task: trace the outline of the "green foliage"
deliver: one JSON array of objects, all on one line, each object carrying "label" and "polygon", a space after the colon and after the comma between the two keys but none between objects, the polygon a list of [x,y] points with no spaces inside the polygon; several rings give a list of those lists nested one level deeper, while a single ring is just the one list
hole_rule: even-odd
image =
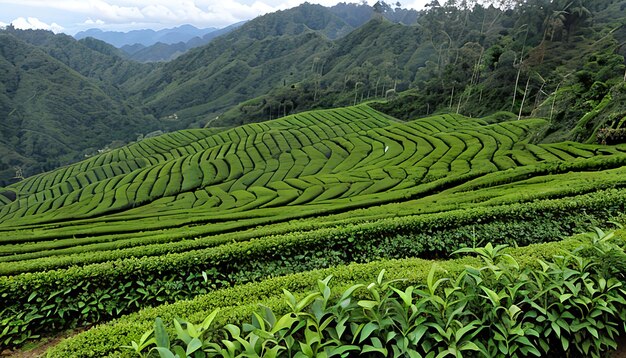
[{"label": "green foliage", "polygon": [[[447,115],[406,123],[395,123],[364,105],[342,109],[310,112],[272,122],[223,131],[205,130],[184,131],[151,138],[56,171],[28,179],[15,186],[21,197],[0,209],[4,223],[0,249],[1,274],[0,291],[3,315],[13,319],[4,344],[17,344],[25,337],[113,318],[152,305],[187,298],[215,289],[263,279],[267,277],[354,262],[367,262],[383,258],[444,257],[457,249],[471,245],[475,238],[513,245],[525,245],[579,232],[624,213],[623,158],[620,148],[569,143],[537,146],[523,142],[544,121],[530,120],[488,125],[485,121]],[[514,151],[526,154],[528,162],[521,165],[508,155]],[[312,160],[320,161],[314,172],[303,174]],[[211,284],[203,287],[202,274]],[[306,218],[326,213],[324,218]]]},{"label": "green foliage", "polygon": [[[318,289],[316,282],[332,274],[336,292],[344,291],[356,283],[366,283],[376,279],[382,269],[387,269],[387,278],[408,280],[402,282],[403,287],[425,284],[433,262],[421,259],[405,259],[401,260],[385,260],[364,264],[342,265],[326,269],[287,275],[210,292],[188,301],[181,301],[143,310],[121,318],[109,324],[99,326],[64,342],[51,352],[51,356],[101,357],[106,356],[131,356],[130,351],[125,354],[119,352],[120,344],[132,340],[138,341],[144,332],[153,327],[156,318],[161,317],[168,326],[169,337],[175,337],[176,332],[169,322],[181,317],[190,322],[202,322],[216,307],[221,309],[214,323],[216,327],[222,327],[229,323],[240,325],[248,321],[253,312],[257,312],[260,304],[271,308],[277,314],[286,314],[289,308],[283,301],[282,290],[287,289],[298,297],[303,297]],[[530,266],[539,267],[537,259],[548,260],[563,250],[572,250],[581,245],[578,238],[561,241],[508,250],[518,261],[521,267]],[[483,264],[476,258],[465,257],[453,260],[438,261],[437,265],[454,277],[465,269],[466,265],[479,266]]]},{"label": "green foliage", "polygon": [[[376,280],[368,285],[357,284],[338,294],[333,292],[329,284],[331,276],[317,282],[317,290],[298,301],[289,290],[284,290],[287,313],[278,317],[268,306],[253,314],[252,321],[239,326],[228,324],[222,330],[220,339],[206,333],[220,310],[214,310],[200,326],[174,320],[178,345],[172,347],[162,320],[157,318],[155,325],[155,340],[142,344],[153,331],[146,332],[139,343],[132,342],[131,348],[140,353],[148,348],[157,351],[161,357],[188,356],[200,350],[195,356],[235,356],[242,354],[261,356],[315,357],[377,352],[385,356],[462,356],[470,351],[491,357],[502,357],[562,355],[572,351],[585,356],[600,357],[605,350],[617,348],[616,337],[625,332],[622,322],[626,309],[626,291],[615,275],[606,275],[595,268],[601,257],[583,258],[570,251],[551,261],[539,261],[540,267],[521,267],[514,257],[504,251],[504,246],[488,245],[483,248],[465,249],[457,252],[476,254],[483,261],[481,266],[469,266],[457,276],[438,278],[438,265],[432,265],[425,285],[397,288],[398,280],[385,280],[385,270],[380,272]],[[598,240],[605,243],[611,238],[607,235]]]},{"label": "green foliage", "polygon": [[[40,313],[27,322],[12,320],[9,326],[26,326],[31,337],[45,327],[55,329],[85,324],[128,313],[146,306],[193,297],[208,290],[262,279],[271,276],[355,262],[366,262],[383,258],[399,258],[420,256],[439,257],[469,243],[473,236],[495,241],[504,234],[507,242],[523,245],[543,241],[568,231],[581,221],[590,219],[589,212],[582,217],[571,216],[559,223],[554,222],[561,214],[546,212],[544,207],[527,212],[528,220],[525,224],[517,223],[521,214],[518,209],[502,214],[491,212],[492,221],[477,225],[469,224],[478,218],[485,218],[485,211],[468,216],[459,216],[456,223],[451,222],[453,216],[444,216],[430,223],[415,221],[379,223],[342,229],[323,230],[305,235],[288,235],[244,243],[232,244],[206,250],[166,256],[156,256],[140,259],[127,259],[78,268],[20,275],[9,278],[0,278],[0,290],[4,307],[2,316],[17,318],[25,312]],[[7,335],[5,344],[14,345],[13,335]],[[546,219],[529,219],[541,212]],[[204,274],[209,281],[208,288],[201,278]]]},{"label": "green foliage", "polygon": [[[352,262],[365,262],[382,258],[399,258],[415,256],[440,257],[470,243],[472,238],[479,237],[492,241],[505,237],[507,243],[523,245],[547,240],[562,234],[584,229],[583,221],[592,225],[623,212],[623,205],[615,201],[623,196],[619,191],[609,195],[581,198],[578,202],[558,201],[499,208],[441,214],[427,219],[417,216],[352,226],[279,236],[170,255],[119,260],[90,266],[0,278],[0,290],[5,308],[2,314],[16,317],[25,312],[49,312],[26,323],[32,336],[43,327],[69,327],[120,315],[153,304],[191,297],[208,289],[198,277],[207,276],[213,289],[282,274]],[[579,216],[567,214],[574,210],[585,213]],[[98,256],[90,254],[91,260]]]}]

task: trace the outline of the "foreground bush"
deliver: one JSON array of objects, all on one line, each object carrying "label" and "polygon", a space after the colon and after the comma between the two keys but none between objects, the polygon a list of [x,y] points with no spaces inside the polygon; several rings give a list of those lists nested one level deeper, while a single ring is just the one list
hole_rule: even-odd
[{"label": "foreground bush", "polygon": [[490,244],[480,249],[463,249],[458,252],[477,254],[483,265],[469,265],[454,277],[440,277],[438,265],[432,265],[424,285],[404,287],[401,280],[384,280],[384,269],[370,285],[358,284],[334,295],[329,284],[332,277],[317,281],[318,290],[298,301],[289,291],[283,290],[288,313],[277,317],[271,308],[265,307],[254,313],[251,321],[240,325],[226,324],[219,333],[209,328],[219,311],[213,311],[199,326],[179,319],[174,320],[176,338],[172,343],[162,320],[157,318],[154,329],[145,333],[139,342],[127,347],[142,356],[178,357],[245,356],[325,357],[354,355],[427,357],[462,356],[508,357],[513,356],[566,356],[577,355],[599,357],[603,352],[617,347],[616,337],[626,331],[626,292],[622,283],[626,258],[622,248],[609,242],[614,235],[598,231],[589,246],[579,250],[570,250],[550,261],[538,260],[539,266],[522,268],[516,259],[504,251],[504,245],[494,247]]},{"label": "foreground bush", "polygon": [[552,240],[586,229],[600,221],[604,222],[623,213],[626,197],[623,190],[608,190],[570,198],[448,212],[425,216],[415,216],[386,219],[382,221],[273,236],[246,242],[238,242],[207,249],[152,257],[132,258],[66,269],[22,274],[0,278],[0,318],[7,329],[0,332],[0,345],[15,346],[39,335],[100,322],[124,315],[143,308],[186,299],[217,289],[276,276],[356,262],[366,262],[389,258],[422,257],[444,257],[458,248],[472,245],[472,236],[491,242],[524,245]]}]

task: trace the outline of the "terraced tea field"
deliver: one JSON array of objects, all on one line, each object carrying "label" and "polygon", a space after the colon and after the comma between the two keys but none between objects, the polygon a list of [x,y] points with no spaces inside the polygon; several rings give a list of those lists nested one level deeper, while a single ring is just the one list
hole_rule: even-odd
[{"label": "terraced tea field", "polygon": [[10,323],[0,337],[9,345],[32,335],[103,320],[153,305],[187,298],[216,289],[274,276],[353,262],[368,262],[382,258],[443,257],[456,249],[483,240],[502,240],[520,246],[582,231],[601,222],[619,217],[624,210],[626,177],[626,146],[587,145],[578,143],[534,144],[546,121],[539,119],[499,122],[494,118],[474,119],[456,115],[442,115],[403,123],[363,105],[352,107],[309,112],[226,130],[203,129],[187,130],[152,138],[19,182],[0,195],[0,275],[1,318],[23,322]]},{"label": "terraced tea field", "polygon": [[42,250],[41,244],[54,240],[47,253],[54,256],[55,250],[89,244],[89,250],[98,250],[98,240],[109,245],[116,233],[122,241],[130,233],[144,237],[151,231],[167,229],[173,240],[180,240],[190,235],[174,235],[178,227],[203,225],[198,234],[214,233],[306,216],[343,211],[408,198],[416,198],[486,174],[545,163],[556,163],[601,156],[621,156],[625,148],[591,146],[572,143],[553,145],[534,145],[529,143],[530,136],[545,123],[539,119],[492,124],[479,120],[447,115],[406,123],[391,120],[365,106],[351,108],[306,113],[271,122],[249,125],[217,133],[211,130],[187,130],[146,140],[52,172],[29,178],[15,185],[20,199],[10,202],[5,199],[0,206],[0,231],[3,235],[3,255]]}]

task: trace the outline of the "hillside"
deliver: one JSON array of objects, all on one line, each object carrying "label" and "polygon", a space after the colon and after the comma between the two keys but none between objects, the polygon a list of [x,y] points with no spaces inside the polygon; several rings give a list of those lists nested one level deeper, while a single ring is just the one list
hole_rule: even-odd
[{"label": "hillside", "polygon": [[[626,68],[624,57],[624,17],[618,15],[625,2],[605,0],[588,7],[578,6],[583,15],[564,15],[558,24],[550,25],[551,17],[563,4],[554,2],[539,8],[532,4],[521,4],[507,12],[491,7],[477,6],[473,9],[446,5],[432,7],[419,18],[416,26],[404,26],[380,19],[371,21],[338,40],[325,52],[318,55],[307,76],[301,81],[244,102],[230,109],[210,125],[240,124],[257,120],[266,120],[292,112],[360,103],[375,98],[395,99],[386,106],[381,104],[376,108],[394,116],[405,119],[437,113],[457,113],[472,116],[481,116],[504,110],[523,116],[536,116],[552,119],[546,141],[579,140],[592,141],[599,128],[619,125],[623,117],[617,108],[604,107],[603,98],[619,107],[623,97],[623,79]],[[584,116],[591,111],[600,113],[592,120]]]},{"label": "hillside", "polygon": [[216,39],[204,47],[195,49],[155,70],[141,82],[132,88],[144,101],[146,108],[158,118],[176,114],[185,123],[196,121],[204,122],[232,105],[267,92],[272,88],[285,84],[299,81],[318,53],[325,51],[332,43],[325,35],[341,32],[345,24],[338,18],[334,17],[324,8],[318,5],[302,5],[297,8],[263,16],[247,23],[231,33]]},{"label": "hillside", "polygon": [[91,38],[86,38],[78,41],[69,36],[62,34],[57,35],[47,31],[39,30],[22,30],[8,29],[6,32],[22,41],[38,48],[83,76],[98,82],[98,85],[118,99],[124,99],[128,96],[122,89],[137,78],[142,78],[154,69],[153,65],[140,64],[126,60],[122,52],[107,43]]},{"label": "hillside", "polygon": [[[353,107],[309,112],[226,130],[200,129],[182,131],[145,140],[15,184],[0,197],[0,251],[1,273],[0,286],[5,312],[23,313],[21,307],[65,312],[32,319],[27,326],[15,326],[30,335],[46,332],[37,327],[69,327],[129,313],[147,305],[193,297],[196,293],[288,273],[354,262],[368,262],[386,258],[422,257],[439,258],[468,244],[468,238],[525,245],[583,231],[608,220],[619,220],[624,211],[624,168],[626,148],[569,142],[536,145],[530,142],[548,123],[543,119],[507,120],[507,116],[472,119],[457,115],[442,115],[406,122],[397,121],[363,105]],[[106,291],[107,307],[83,309],[69,308]],[[50,307],[45,297],[56,291],[60,298]],[[213,288],[203,288],[202,274],[208,276]],[[90,286],[76,285],[84,275],[89,276]],[[96,349],[115,350],[111,340]],[[142,284],[150,290],[139,296],[135,294]],[[13,340],[19,338],[6,332],[3,339]]]},{"label": "hillside", "polygon": [[[105,31],[92,29],[76,34],[75,38],[80,39],[91,37],[107,42],[119,48],[127,54],[128,58],[140,62],[170,61],[193,48],[205,45],[215,38],[228,33],[241,26],[246,20],[220,29],[198,29],[192,26],[184,26],[156,31],[151,30],[131,31],[126,33]],[[332,39],[338,38],[363,25],[372,18],[372,8],[366,4],[341,3],[325,9],[325,15],[317,11],[306,10],[299,14],[292,13],[294,18],[282,17],[277,21],[284,22],[293,21],[299,23],[331,16],[339,18],[341,21],[334,20],[334,24],[326,28],[315,29]],[[409,25],[414,24],[419,16],[418,11],[388,6],[382,9],[382,15],[390,21]]]},{"label": "hillside", "polygon": [[[431,43],[440,45],[432,48],[436,55],[420,67],[411,86],[417,89],[409,92],[385,109],[383,105],[377,109],[404,118],[426,115],[436,110],[478,116],[500,110],[512,111],[520,117],[532,115],[547,118],[551,121],[547,141],[575,140],[592,141],[598,129],[619,122],[623,115],[601,105],[615,98],[617,104],[622,103],[624,75],[626,67],[624,45],[626,30],[626,20],[622,15],[625,2],[608,0],[590,3],[557,1],[549,3],[521,5],[511,12],[503,13],[492,10],[484,11],[478,8],[473,11],[438,7],[421,18],[427,29],[424,34]],[[591,112],[604,112],[591,121],[585,115]],[[449,18],[448,25],[439,25],[441,16]],[[465,18],[464,22],[451,20]]]},{"label": "hillside", "polygon": [[[343,46],[342,38],[354,38],[353,30],[362,28],[372,19],[373,11],[370,6],[341,4],[329,8],[306,3],[297,7],[258,17],[226,35],[216,39],[204,47],[195,49],[161,67],[133,88],[143,100],[149,111],[159,118],[176,114],[185,123],[197,123],[202,125],[221,114],[231,107],[274,90],[311,82],[316,77],[315,70],[321,70],[331,48]],[[381,15],[390,22],[416,21],[418,13],[414,11],[389,9]],[[241,124],[241,118],[217,121],[221,125]],[[209,87],[204,85],[207,79],[211,79]],[[353,47],[346,47],[343,51],[350,52]],[[351,68],[358,66],[353,62]]]},{"label": "hillside", "polygon": [[[623,1],[604,0],[587,7],[577,7],[584,15],[565,14],[551,23],[551,17],[562,3],[554,2],[540,8],[524,3],[505,12],[493,7],[432,6],[420,14],[386,6],[376,11],[365,5],[340,4],[330,8],[307,4],[291,9],[259,17],[205,45],[179,55],[189,44],[133,48],[135,58],[178,56],[174,61],[157,64],[140,64],[127,59],[122,51],[93,38],[76,41],[68,36],[39,31],[11,31],[12,35],[38,48],[94,83],[113,101],[112,108],[125,108],[130,122],[149,120],[154,125],[119,136],[113,132],[95,146],[85,146],[82,137],[67,156],[75,158],[111,143],[128,142],[139,134],[205,126],[226,127],[271,119],[312,109],[356,104],[375,99],[391,99],[387,105],[379,104],[375,108],[398,118],[407,119],[438,113],[456,113],[471,116],[483,116],[503,110],[523,116],[545,117],[551,121],[542,138],[548,143],[569,140],[593,142],[597,133],[621,133],[624,115],[620,109],[624,99],[624,18],[619,16]],[[35,158],[15,150],[15,139],[3,138],[4,147],[16,153],[3,178],[5,184],[13,179],[15,166],[22,167],[27,176],[71,161],[67,159],[46,163],[43,157]]]},{"label": "hillside", "polygon": [[[96,233],[93,228],[98,222],[117,221],[117,226],[101,226],[102,233],[128,233],[133,226],[144,232],[219,221],[227,227],[248,227],[247,216],[255,223],[273,222],[327,212],[332,213],[391,202],[411,200],[424,201],[430,195],[440,196],[462,208],[462,202],[477,203],[471,198],[460,199],[454,196],[457,186],[468,188],[491,187],[488,173],[500,173],[514,181],[579,169],[563,176],[575,181],[578,175],[610,179],[609,174],[577,173],[585,168],[608,169],[621,166],[623,146],[607,147],[569,142],[550,145],[537,145],[529,143],[548,123],[543,120],[508,121],[494,124],[499,118],[491,117],[488,121],[447,115],[404,123],[398,122],[363,105],[341,109],[306,113],[277,120],[220,131],[209,129],[188,130],[145,140],[61,169],[29,178],[9,187],[17,193],[17,200],[5,202],[0,211],[0,230],[7,232],[2,242],[16,244],[38,234],[33,230],[54,224],[54,229],[45,229],[45,236],[58,238]],[[485,190],[486,196],[478,195],[481,201],[503,201],[504,191]],[[597,190],[595,186],[582,183],[570,188],[554,188],[554,192]],[[299,209],[283,213],[282,207],[294,205]],[[21,224],[32,231],[20,233]],[[212,232],[220,226],[209,225]],[[561,162],[571,164],[554,166]]]},{"label": "hillside", "polygon": [[[86,62],[76,63],[72,69],[43,50],[44,45],[34,46],[7,32],[0,34],[0,64],[2,76],[0,91],[0,116],[2,120],[2,154],[0,158],[0,186],[12,181],[18,168],[24,177],[77,161],[109,144],[115,139],[125,141],[133,140],[137,133],[146,133],[158,127],[157,123],[123,100],[124,95],[114,87],[105,85],[96,79],[83,76],[80,72],[90,72],[89,66],[100,66],[98,70],[91,73],[94,78],[106,74],[122,78],[128,69],[118,66],[105,66],[101,59],[106,56],[98,53]],[[72,51],[55,53],[57,57],[73,58]],[[59,39],[59,37],[50,35],[50,39]],[[19,32],[25,35],[29,32]]]}]

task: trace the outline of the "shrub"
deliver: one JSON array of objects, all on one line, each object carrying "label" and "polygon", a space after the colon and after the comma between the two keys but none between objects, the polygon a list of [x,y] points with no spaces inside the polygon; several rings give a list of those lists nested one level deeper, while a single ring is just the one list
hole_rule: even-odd
[{"label": "shrub", "polygon": [[[190,322],[202,322],[216,307],[221,309],[214,322],[215,327],[222,327],[228,323],[240,325],[248,321],[251,315],[258,310],[258,303],[271,308],[275,314],[284,314],[288,312],[288,308],[279,294],[284,287],[298,297],[303,297],[315,289],[317,281],[332,274],[335,292],[346,290],[355,283],[364,283],[376,279],[378,273],[383,269],[387,270],[387,277],[393,279],[402,278],[407,280],[397,283],[397,288],[402,289],[410,285],[420,285],[426,283],[428,274],[433,262],[421,259],[406,259],[402,260],[385,260],[364,264],[354,264],[293,274],[218,290],[199,296],[192,300],[173,303],[147,309],[121,318],[113,322],[93,328],[61,343],[49,353],[49,357],[132,357],[131,351],[121,351],[120,345],[131,340],[138,341],[144,332],[152,326],[156,318],[161,317],[167,324],[180,317]],[[532,245],[523,248],[507,249],[507,253],[514,257],[521,267],[540,267],[538,259],[547,260],[565,250],[573,250],[580,245],[580,238],[571,238],[563,241]],[[473,257],[465,256],[454,260],[438,261],[437,265],[443,270],[438,275],[444,272],[454,277],[464,271],[467,265],[476,266],[480,265],[479,259]],[[169,335],[175,335],[174,327],[168,326]],[[355,293],[361,295],[361,290]]]},{"label": "shrub", "polygon": [[[199,326],[179,319],[174,320],[176,336],[172,343],[162,320],[157,318],[154,329],[145,333],[139,342],[126,347],[142,355],[145,351],[158,353],[162,357],[234,357],[238,355],[272,357],[344,357],[354,354],[378,353],[387,356],[431,357],[453,355],[459,357],[468,352],[487,357],[550,356],[578,355],[600,357],[603,352],[617,347],[616,339],[619,334],[626,333],[623,323],[626,317],[626,290],[616,276],[596,268],[602,257],[609,235],[599,236],[592,249],[599,250],[593,258],[584,258],[571,251],[550,261],[539,261],[541,267],[521,269],[519,263],[499,245],[495,247],[490,244],[481,249],[463,249],[458,252],[477,254],[484,263],[478,267],[469,266],[456,277],[437,278],[438,265],[432,265],[425,285],[398,287],[399,280],[384,280],[385,270],[381,271],[376,280],[368,285],[357,284],[338,294],[333,294],[329,283],[331,276],[317,282],[318,290],[299,300],[289,291],[284,290],[287,313],[278,317],[268,306],[254,313],[250,321],[240,326],[227,323],[218,334],[209,328],[219,311],[215,309]],[[624,251],[613,245],[610,250]]]}]

